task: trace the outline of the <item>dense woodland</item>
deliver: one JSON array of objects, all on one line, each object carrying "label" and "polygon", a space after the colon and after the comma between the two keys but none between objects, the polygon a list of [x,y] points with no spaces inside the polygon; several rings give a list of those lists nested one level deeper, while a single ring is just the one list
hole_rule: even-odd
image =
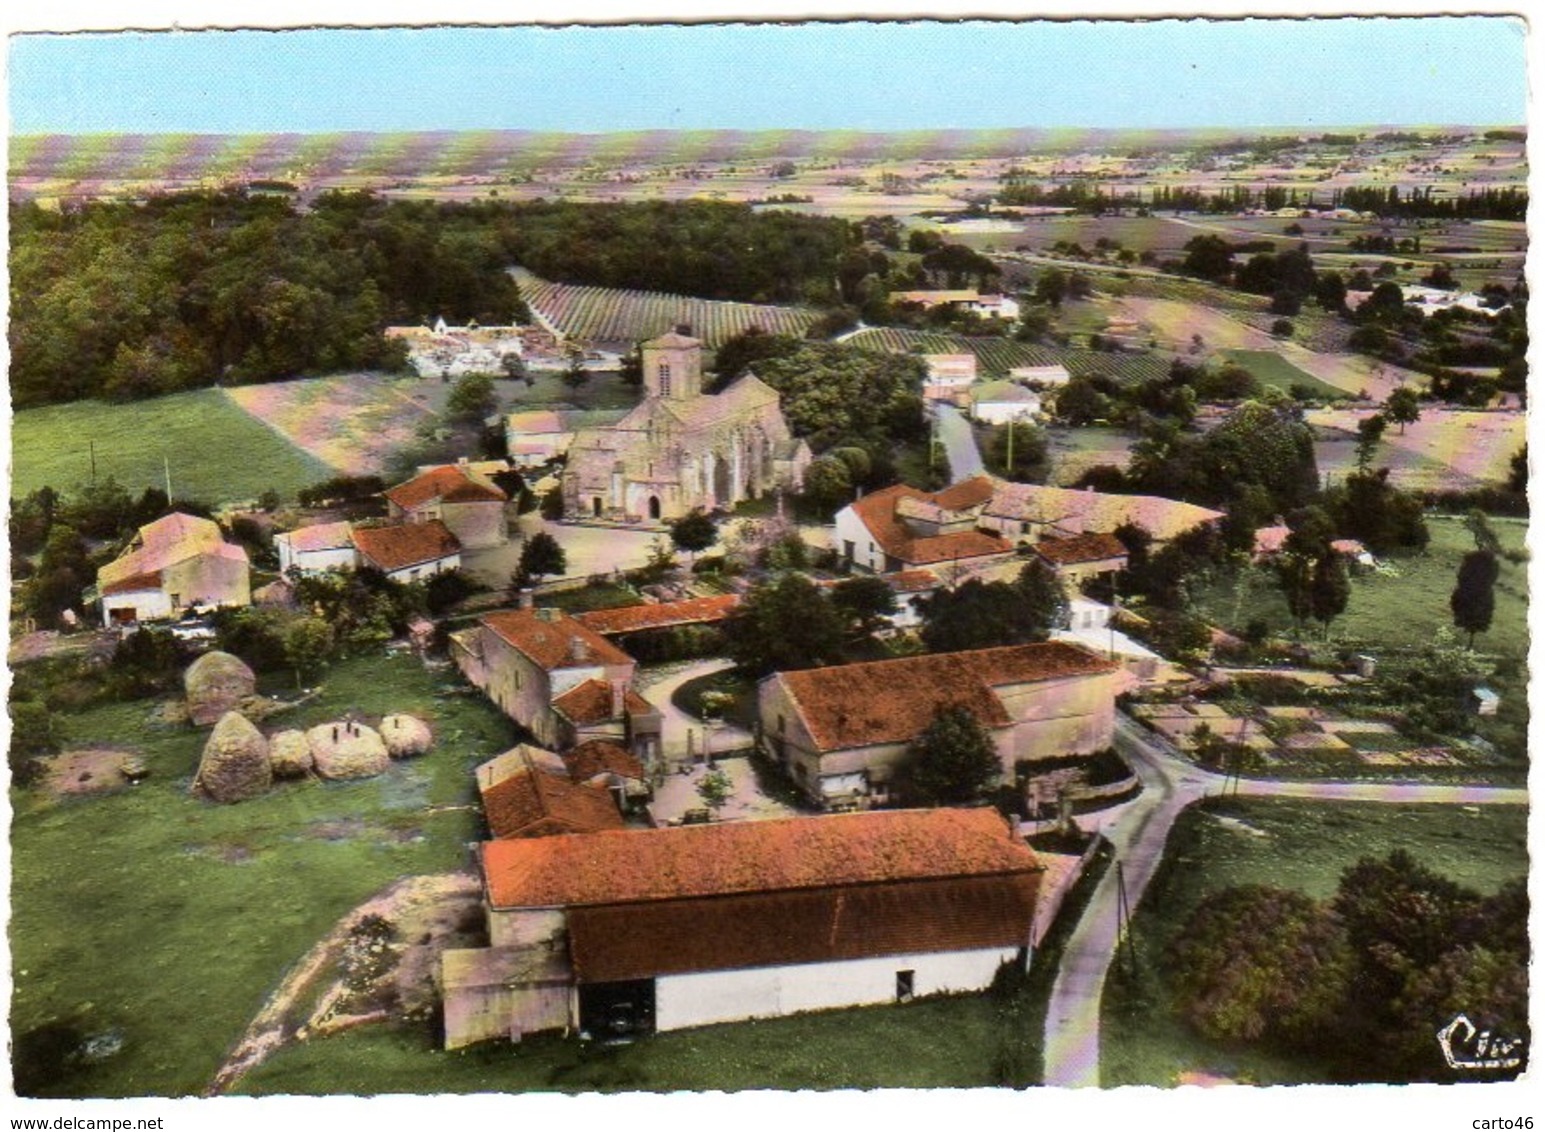
[{"label": "dense woodland", "polygon": [[837,299],[837,262],[862,239],[846,222],[709,202],[626,204],[389,202],[369,194],[327,193],[302,212],[282,199],[225,193],[172,195],[137,203],[95,202],[55,213],[26,203],[12,206],[11,303],[12,396],[17,407],[94,397],[128,399],[217,384],[239,384],[358,368],[393,369],[404,359],[379,333],[385,325],[419,323],[436,318],[504,325],[526,314],[506,267],[518,262],[553,280],[663,290],[725,300],[828,302]]}]

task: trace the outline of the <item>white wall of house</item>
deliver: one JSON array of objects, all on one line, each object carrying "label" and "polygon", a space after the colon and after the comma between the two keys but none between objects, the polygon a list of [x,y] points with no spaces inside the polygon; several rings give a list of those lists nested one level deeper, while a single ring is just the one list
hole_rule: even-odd
[{"label": "white wall of house", "polygon": [[104,627],[114,625],[113,611],[124,611],[120,616],[139,621],[172,618],[174,610],[168,595],[160,590],[146,590],[121,592],[106,596],[102,599],[103,619]]},{"label": "white wall of house", "polygon": [[1018,948],[993,949],[908,955],[659,977],[656,981],[656,1028],[661,1031],[755,1018],[777,1017],[807,1011],[896,1002],[899,971],[912,971],[914,996],[986,990],[1003,962],[1015,960]]},{"label": "white wall of house", "polygon": [[432,561],[419,564],[388,573],[386,577],[391,580],[402,583],[425,580],[440,573],[449,572],[460,568],[461,559],[459,554],[452,554]]},{"label": "white wall of house", "polygon": [[987,401],[974,403],[972,413],[977,420],[991,424],[1000,425],[1015,421],[1033,421],[1040,415],[1041,405],[1039,399],[1019,401]]},{"label": "white wall of house", "polygon": [[884,572],[886,564],[884,552],[851,505],[840,510],[835,517],[835,533],[834,546],[839,555],[850,558],[856,565],[873,572]]},{"label": "white wall of house", "polygon": [[331,570],[352,570],[356,568],[359,560],[357,550],[352,546],[306,551],[295,551],[283,536],[277,536],[274,541],[279,558],[281,573],[286,573],[293,567],[305,574],[316,574]]}]

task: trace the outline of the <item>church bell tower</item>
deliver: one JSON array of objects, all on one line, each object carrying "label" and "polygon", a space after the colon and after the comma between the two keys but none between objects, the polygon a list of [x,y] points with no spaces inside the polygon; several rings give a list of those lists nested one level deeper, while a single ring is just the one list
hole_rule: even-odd
[{"label": "church bell tower", "polygon": [[645,388],[647,397],[683,400],[699,397],[702,391],[702,342],[688,335],[689,327],[678,327],[676,331],[644,342],[640,348]]}]

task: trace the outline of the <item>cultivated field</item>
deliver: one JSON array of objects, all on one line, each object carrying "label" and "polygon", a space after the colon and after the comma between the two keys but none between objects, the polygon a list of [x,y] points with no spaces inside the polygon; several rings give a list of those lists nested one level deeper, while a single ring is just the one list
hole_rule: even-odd
[{"label": "cultivated field", "polygon": [[630,344],[674,330],[677,325],[688,325],[710,350],[754,326],[771,333],[801,337],[820,316],[820,312],[807,308],[706,300],[663,293],[562,284],[544,280],[521,267],[511,269],[526,303],[541,320],[564,335],[593,343]]},{"label": "cultivated field", "polygon": [[[1467,410],[1423,405],[1421,417],[1402,431],[1398,424],[1387,427],[1375,456],[1375,466],[1390,467],[1393,481],[1405,489],[1423,491],[1461,491],[1503,483],[1509,475],[1509,461],[1525,442],[1526,416],[1520,412]],[[1338,480],[1355,466],[1356,423],[1374,410],[1319,409],[1306,412],[1305,420],[1317,429],[1316,457],[1322,474]]]},{"label": "cultivated field", "polygon": [[1335,400],[1345,399],[1349,396],[1346,391],[1323,382],[1309,373],[1296,367],[1276,351],[1234,349],[1221,352],[1225,358],[1250,372],[1262,385],[1290,392],[1295,386],[1309,390],[1313,397]]},{"label": "cultivated field", "polygon": [[[136,495],[149,486],[163,487],[169,464],[174,495],[213,503],[250,500],[270,488],[289,498],[300,488],[334,474],[329,462],[292,444],[241,409],[223,390],[203,390],[125,404],[86,401],[28,409],[14,414],[11,493],[19,496],[47,485],[65,494],[91,479],[93,446],[97,479],[113,478]],[[249,387],[252,392],[273,387]]]}]

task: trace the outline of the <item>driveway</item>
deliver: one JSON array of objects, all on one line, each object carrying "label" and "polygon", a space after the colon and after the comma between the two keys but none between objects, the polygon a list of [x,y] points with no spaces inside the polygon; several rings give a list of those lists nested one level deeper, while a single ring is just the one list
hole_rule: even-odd
[{"label": "driveway", "polygon": [[1433,803],[1526,805],[1527,789],[1419,783],[1305,782],[1262,779],[1226,779],[1179,759],[1137,723],[1118,713],[1115,743],[1143,783],[1143,792],[1106,821],[1101,830],[1111,842],[1123,872],[1111,868],[1102,878],[1068,941],[1051,992],[1046,1019],[1043,1084],[1077,1088],[1099,1085],[1099,1030],[1103,986],[1117,946],[1119,879],[1124,879],[1128,907],[1135,910],[1160,861],[1171,826],[1184,809],[1206,796],[1222,793],[1225,784],[1242,796],[1274,797],[1409,804]]},{"label": "driveway", "polygon": [[713,752],[745,751],[753,745],[754,738],[750,732],[733,724],[721,723],[710,725],[676,707],[671,700],[676,691],[686,682],[734,668],[733,662],[723,658],[713,658],[680,665],[663,666],[639,671],[639,693],[662,713],[662,752],[666,763],[673,766],[690,761],[704,752],[705,746]]},{"label": "driveway", "polygon": [[969,421],[957,407],[943,402],[932,402],[932,412],[937,424],[937,434],[945,449],[952,483],[957,483],[985,473],[985,468]]}]

